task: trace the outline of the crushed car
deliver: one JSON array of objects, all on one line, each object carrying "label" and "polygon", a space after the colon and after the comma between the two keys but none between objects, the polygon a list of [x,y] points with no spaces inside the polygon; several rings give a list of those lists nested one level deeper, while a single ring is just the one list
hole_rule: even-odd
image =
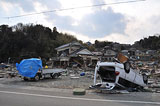
[{"label": "crushed car", "polygon": [[[146,86],[148,81],[148,79],[147,75],[143,74],[140,74],[139,71],[132,68],[130,62],[129,63],[128,58],[122,55],[119,55],[118,60],[117,62],[98,62],[95,69],[94,80],[94,85],[90,86],[92,88],[98,88],[103,87],[108,90],[111,90],[117,86],[117,87],[128,88],[142,88]],[[101,81],[100,83],[96,83],[97,73],[100,77]]]}]

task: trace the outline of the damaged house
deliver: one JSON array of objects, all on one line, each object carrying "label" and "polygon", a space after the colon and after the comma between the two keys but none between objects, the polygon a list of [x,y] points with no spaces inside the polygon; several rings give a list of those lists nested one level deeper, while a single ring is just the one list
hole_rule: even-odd
[{"label": "damaged house", "polygon": [[97,59],[93,54],[93,53],[88,50],[88,49],[84,47],[78,42],[72,42],[58,47],[56,48],[57,52],[57,57],[53,58],[54,66],[57,66],[64,67],[64,68],[69,66],[72,67],[87,67],[92,64],[92,62],[96,59]]},{"label": "damaged house", "polygon": [[102,56],[101,61],[111,61],[109,62],[113,61],[117,54],[114,50],[111,50],[113,49],[109,46],[105,46],[102,51]]},{"label": "damaged house", "polygon": [[109,62],[113,61],[117,53],[115,51],[108,49],[110,50],[106,50],[104,54],[103,59],[105,61],[111,61]]}]

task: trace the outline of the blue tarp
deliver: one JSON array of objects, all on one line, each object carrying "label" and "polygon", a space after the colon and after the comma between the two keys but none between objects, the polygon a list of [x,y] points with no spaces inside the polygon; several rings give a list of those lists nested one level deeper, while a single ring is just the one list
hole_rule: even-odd
[{"label": "blue tarp", "polygon": [[41,59],[36,58],[32,58],[30,59],[25,59],[20,62],[20,64],[16,63],[16,67],[20,75],[25,76],[23,77],[28,77],[32,78],[35,77],[36,74],[39,69],[41,70],[42,68],[42,63]]}]

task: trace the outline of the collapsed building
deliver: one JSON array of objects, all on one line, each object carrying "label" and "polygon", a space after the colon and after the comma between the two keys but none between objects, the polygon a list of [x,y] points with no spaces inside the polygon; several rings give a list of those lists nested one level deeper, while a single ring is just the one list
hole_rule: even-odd
[{"label": "collapsed building", "polygon": [[95,65],[97,62],[99,58],[97,57],[99,56],[96,56],[90,51],[86,48],[82,46],[79,42],[72,42],[58,47],[56,48],[57,52],[57,57],[53,57],[52,59],[53,61],[53,65],[55,66],[64,67],[68,67],[68,66],[72,67],[76,66],[81,67],[87,67],[93,65]]}]

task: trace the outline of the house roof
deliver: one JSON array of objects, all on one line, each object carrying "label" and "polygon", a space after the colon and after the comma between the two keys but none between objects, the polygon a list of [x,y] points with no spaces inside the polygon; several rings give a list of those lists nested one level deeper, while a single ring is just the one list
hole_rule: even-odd
[{"label": "house roof", "polygon": [[74,56],[72,57],[79,55],[93,55],[93,53],[89,51],[89,50],[85,48],[80,48],[82,49],[79,49],[76,51],[70,54],[70,56]]},{"label": "house roof", "polygon": [[59,46],[60,47],[55,48],[56,50],[60,49],[71,46],[83,46],[78,42],[74,42],[76,41],[73,42]]},{"label": "house roof", "polygon": [[120,52],[128,52],[128,50],[123,50]]},{"label": "house roof", "polygon": [[112,50],[106,50],[104,54],[105,56],[110,55],[116,55],[116,52]]},{"label": "house roof", "polygon": [[95,55],[98,56],[98,55],[102,55],[102,52],[91,52]]}]

